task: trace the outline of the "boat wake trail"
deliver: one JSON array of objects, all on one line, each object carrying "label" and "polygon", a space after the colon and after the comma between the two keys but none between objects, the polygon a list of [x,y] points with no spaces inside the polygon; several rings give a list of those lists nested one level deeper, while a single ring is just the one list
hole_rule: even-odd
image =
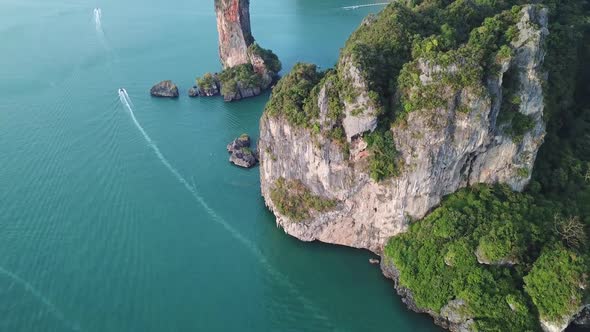
[{"label": "boat wake trail", "polygon": [[383,3],[378,3],[366,4],[349,6],[341,7],[342,9],[347,10],[353,10],[365,7],[380,6],[388,5],[391,2],[381,2]]},{"label": "boat wake trail", "polygon": [[161,152],[158,147],[141,125],[135,116],[131,100],[125,89],[119,89],[119,97],[122,104],[126,108],[131,119],[135,126],[142,135],[146,142],[161,162],[170,172],[187,190],[212,218],[215,222],[225,229],[231,236],[243,245],[255,256],[258,261],[274,279],[281,283],[303,304],[304,308],[313,313],[317,319],[327,324],[330,324],[328,319],[319,312],[309,300],[305,298],[287,278],[287,277],[274,268],[258,247],[255,246],[253,242],[249,240],[220,216],[210,207],[197,190],[195,186],[191,185],[169,161],[165,157]]},{"label": "boat wake trail", "polygon": [[95,25],[96,32],[100,41],[103,45],[105,49],[110,50],[110,47],[107,41],[102,25],[102,12],[101,8],[94,8],[93,13]]},{"label": "boat wake trail", "polygon": [[102,16],[102,12],[100,8],[94,8],[94,11],[93,9],[95,23],[96,31],[102,33],[102,21],[101,23]]},{"label": "boat wake trail", "polygon": [[0,274],[7,276],[9,278],[21,286],[30,294],[46,307],[52,315],[64,324],[74,331],[81,331],[81,330],[78,324],[74,324],[68,321],[65,317],[63,313],[50,301],[44,296],[28,282],[22,278],[6,269],[0,266]]}]

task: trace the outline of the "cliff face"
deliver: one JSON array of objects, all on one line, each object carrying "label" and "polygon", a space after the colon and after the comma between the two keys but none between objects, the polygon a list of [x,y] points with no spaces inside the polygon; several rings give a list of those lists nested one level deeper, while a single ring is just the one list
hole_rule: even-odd
[{"label": "cliff face", "polygon": [[[547,33],[547,13],[545,9],[527,5],[520,13],[516,36],[508,46],[510,53],[496,59],[497,71],[485,73],[477,84],[462,85],[444,84],[442,79],[480,66],[458,56],[452,63],[442,64],[428,57],[418,58],[410,65],[415,81],[402,92],[410,97],[434,89],[440,102],[407,113],[403,121],[395,121],[389,131],[394,140],[400,172],[397,176],[378,182],[372,179],[368,170],[372,153],[367,147],[366,133],[376,129],[379,111],[373,102],[365,68],[351,57],[343,55],[336,69],[355,91],[352,97],[344,99],[340,121],[349,150],[343,149],[342,144],[324,132],[336,125],[329,116],[334,104],[327,91],[332,89],[330,81],[323,81],[315,100],[320,115],[314,125],[296,126],[283,115],[263,114],[260,125],[261,189],[267,205],[277,217],[277,223],[289,234],[305,241],[315,240],[371,250],[379,254],[389,238],[406,230],[410,221],[421,218],[441,201],[442,196],[474,183],[506,183],[519,192],[528,183],[535,158],[545,134],[542,83],[544,76],[541,66],[544,58],[543,41]],[[316,195],[339,202],[335,208],[325,212],[310,211],[311,218],[295,220],[277,206],[270,197],[276,182],[280,178],[298,180]],[[510,116],[526,118],[527,125],[516,134],[509,121],[501,120],[508,95],[518,102]],[[397,91],[394,98],[399,98],[401,91]]]},{"label": "cliff face", "polygon": [[249,46],[254,42],[251,32],[249,5],[249,0],[215,0],[215,6],[219,39],[219,52],[221,61],[224,69],[251,62],[247,51]]}]

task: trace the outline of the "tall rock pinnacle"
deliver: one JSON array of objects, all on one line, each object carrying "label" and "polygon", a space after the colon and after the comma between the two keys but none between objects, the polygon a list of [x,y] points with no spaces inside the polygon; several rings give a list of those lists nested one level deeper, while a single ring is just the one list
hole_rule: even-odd
[{"label": "tall rock pinnacle", "polygon": [[248,48],[254,41],[251,32],[249,5],[249,0],[215,0],[215,8],[217,19],[217,27],[219,35],[219,52],[221,61],[224,69],[243,64],[250,63],[248,52]]},{"label": "tall rock pinnacle", "polygon": [[271,87],[272,83],[276,80],[281,69],[281,64],[278,58],[272,51],[260,47],[255,41],[251,32],[249,5],[249,0],[215,0],[215,7],[219,40],[219,53],[223,71],[218,74],[209,73],[197,79],[197,87],[193,87],[192,94],[197,94],[203,96],[212,96],[220,93],[226,101],[232,101],[259,95],[262,91]]}]

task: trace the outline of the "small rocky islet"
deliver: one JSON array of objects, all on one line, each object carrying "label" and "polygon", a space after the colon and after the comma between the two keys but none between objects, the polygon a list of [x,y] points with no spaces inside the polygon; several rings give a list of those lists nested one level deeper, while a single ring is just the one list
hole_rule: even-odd
[{"label": "small rocky islet", "polygon": [[243,134],[237,138],[227,145],[227,150],[230,154],[229,161],[233,164],[240,167],[247,168],[251,168],[255,166],[258,162],[258,156],[256,150],[251,148],[251,137],[247,134]]},{"label": "small rocky islet", "polygon": [[175,98],[179,97],[179,90],[177,86],[170,80],[164,80],[154,85],[150,90],[150,94],[155,97],[166,98]]}]

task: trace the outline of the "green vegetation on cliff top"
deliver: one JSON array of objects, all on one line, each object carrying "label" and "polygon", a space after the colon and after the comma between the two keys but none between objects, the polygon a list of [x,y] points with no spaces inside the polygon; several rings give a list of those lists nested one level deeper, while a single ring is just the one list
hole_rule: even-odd
[{"label": "green vegetation on cliff top", "polygon": [[[405,3],[393,3],[385,8],[378,16],[369,16],[350,37],[341,52],[338,66],[330,72],[331,85],[336,86],[336,98],[340,103],[329,103],[329,112],[335,119],[342,119],[344,109],[342,102],[353,103],[360,92],[351,85],[350,66],[358,68],[365,83],[369,102],[350,112],[355,115],[365,112],[367,107],[375,108],[381,130],[372,134],[372,142],[393,142],[389,128],[403,120],[408,113],[417,110],[434,110],[445,107],[455,101],[455,95],[449,95],[449,87],[454,91],[468,89],[475,94],[486,94],[486,80],[497,73],[499,66],[498,61],[504,60],[512,55],[510,43],[517,35],[516,24],[520,18],[520,1],[460,1],[409,1]],[[284,116],[291,124],[308,128],[319,128],[320,117],[318,105],[318,95],[327,81],[321,79],[327,73],[317,73],[313,65],[299,64],[277,85],[266,108],[266,113],[271,116]],[[383,149],[370,149],[369,171],[374,180],[380,181],[396,175],[401,168],[396,158],[390,158],[397,152],[383,154]],[[531,127],[532,121],[517,111],[508,113],[503,119],[505,131],[515,140],[519,140]],[[430,84],[423,84],[420,79],[419,63],[447,68],[455,66],[456,70],[433,71]],[[458,105],[459,109],[468,112],[469,108],[465,105]],[[298,80],[305,71],[304,83]],[[395,144],[387,144],[388,149],[395,149]],[[319,135],[324,131],[316,130]]]},{"label": "green vegetation on cliff top", "polygon": [[320,81],[323,76],[323,73],[318,72],[316,66],[311,64],[297,63],[290,72],[281,79],[273,89],[272,96],[265,108],[265,113],[271,116],[276,116],[280,115],[285,116],[290,123],[297,126],[308,127],[312,125],[312,119],[319,117],[319,110],[312,108],[304,108],[305,103],[312,90]]}]

